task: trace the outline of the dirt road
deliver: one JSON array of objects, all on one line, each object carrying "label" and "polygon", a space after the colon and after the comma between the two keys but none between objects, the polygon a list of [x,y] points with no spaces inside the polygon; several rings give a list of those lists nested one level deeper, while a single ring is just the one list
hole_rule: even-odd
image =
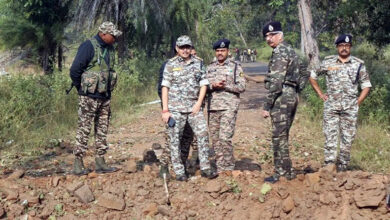
[{"label": "dirt road", "polygon": [[[0,217],[11,219],[45,219],[49,218],[58,219],[225,219],[388,219],[389,214],[385,207],[385,189],[388,179],[384,176],[358,171],[352,171],[337,173],[332,166],[321,168],[321,162],[310,159],[310,149],[297,149],[291,145],[291,153],[294,165],[302,174],[292,181],[287,181],[282,178],[280,182],[272,185],[264,184],[263,179],[272,172],[272,152],[270,148],[270,120],[259,117],[265,90],[263,85],[250,82],[242,98],[235,135],[233,141],[235,149],[236,169],[231,175],[223,175],[212,181],[200,177],[199,172],[187,182],[178,182],[173,180],[168,183],[171,205],[167,204],[162,180],[158,178],[158,165],[149,153],[147,161],[143,160],[148,151],[152,149],[153,142],[163,144],[164,127],[160,119],[160,104],[144,106],[141,114],[130,123],[120,127],[112,127],[109,135],[110,149],[107,155],[107,162],[122,168],[118,173],[99,175],[95,173],[82,177],[77,177],[69,174],[73,160],[71,153],[72,143],[63,142],[55,149],[39,159],[30,161],[23,171],[15,171],[11,174],[3,175],[0,181]],[[244,64],[246,72],[251,75],[263,74],[266,68],[263,63]],[[291,141],[300,141],[299,132],[292,127]],[[94,168],[92,149],[86,159],[87,166]],[[303,173],[304,170],[311,173]]]}]

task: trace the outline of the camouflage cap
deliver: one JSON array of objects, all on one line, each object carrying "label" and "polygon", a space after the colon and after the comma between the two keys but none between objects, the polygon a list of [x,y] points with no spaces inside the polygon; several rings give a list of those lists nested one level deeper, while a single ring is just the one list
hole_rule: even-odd
[{"label": "camouflage cap", "polygon": [[103,22],[99,27],[99,31],[105,34],[110,34],[115,37],[117,37],[121,35],[122,33],[121,31],[117,30],[116,26],[111,22]]},{"label": "camouflage cap", "polygon": [[193,46],[192,42],[189,36],[185,35],[183,35],[179,37],[176,42],[176,46],[178,46],[178,47],[186,45]]}]

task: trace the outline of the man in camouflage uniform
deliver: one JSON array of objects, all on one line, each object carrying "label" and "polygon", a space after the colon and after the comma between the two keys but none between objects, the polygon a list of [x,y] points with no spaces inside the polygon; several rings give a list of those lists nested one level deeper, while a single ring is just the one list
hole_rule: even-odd
[{"label": "man in camouflage uniform", "polygon": [[[324,150],[325,164],[333,163],[337,163],[338,170],[342,171],[346,170],[350,160],[350,151],[352,143],[356,133],[358,110],[359,106],[367,96],[371,86],[370,79],[363,61],[350,55],[352,43],[352,35],[340,35],[335,43],[338,51],[338,55],[325,57],[317,71],[311,71],[310,82],[312,86],[318,95],[324,102],[323,129],[326,140]],[[316,80],[319,75],[325,75],[326,79],[327,94],[322,92]],[[340,133],[340,153],[337,160],[337,153],[338,137]],[[358,87],[359,83],[362,90],[358,97]]]},{"label": "man in camouflage uniform", "polygon": [[[76,87],[79,94],[78,127],[76,137],[76,145],[74,150],[75,160],[73,173],[76,175],[87,175],[91,170],[84,168],[83,159],[88,148],[88,137],[90,133],[92,122],[94,122],[96,156],[95,160],[96,164],[95,169],[96,173],[104,173],[117,171],[116,167],[110,167],[105,163],[104,156],[108,148],[107,143],[107,137],[110,115],[110,105],[111,93],[116,81],[116,75],[113,68],[115,55],[113,45],[117,37],[121,35],[121,31],[117,30],[114,24],[110,22],[104,22],[99,28],[99,32],[93,38],[82,43],[79,48],[70,70],[70,74],[72,81],[72,86]],[[106,79],[102,78],[107,75]]]},{"label": "man in camouflage uniform", "polygon": [[207,68],[207,77],[210,82],[209,89],[209,99],[208,103],[209,125],[210,135],[212,142],[212,148],[215,152],[217,169],[218,173],[233,170],[235,166],[234,153],[232,142],[232,138],[234,134],[235,126],[240,100],[240,93],[245,92],[245,77],[241,65],[234,61],[233,58],[228,59],[230,41],[227,39],[222,39],[214,43],[213,47],[217,60],[211,63]]},{"label": "man in camouflage uniform", "polygon": [[168,123],[170,118],[176,121],[174,126],[168,128],[170,142],[171,158],[173,169],[176,175],[176,179],[180,181],[186,181],[187,177],[185,173],[185,168],[182,161],[180,153],[180,141],[183,134],[184,126],[188,122],[192,129],[197,139],[201,172],[202,176],[209,178],[214,178],[218,176],[211,172],[209,160],[208,133],[206,121],[202,111],[202,104],[206,93],[208,82],[202,61],[190,55],[190,51],[192,46],[192,42],[188,36],[184,35],[177,39],[176,44],[177,56],[169,60],[166,65],[164,70],[162,84],[162,103],[163,105],[162,118],[165,123]]},{"label": "man in camouflage uniform", "polygon": [[[195,173],[194,169],[196,169],[196,165],[199,164],[197,147],[197,143],[194,136],[192,129],[188,122],[187,122],[184,128],[183,134],[180,143],[181,157],[183,163],[187,169],[187,173],[190,172],[193,174]],[[165,143],[162,149],[163,149],[162,153],[159,159],[160,163],[160,177],[162,178],[164,172],[169,178],[169,173],[170,157],[170,151],[169,146],[170,144],[168,130],[168,124],[165,134],[164,132]],[[161,101],[161,95],[162,85],[161,85],[163,78],[163,74],[166,64],[170,60],[166,60],[160,68],[159,73],[158,94]],[[191,50],[191,55],[194,56],[200,60],[203,60],[196,56],[196,51],[194,46]],[[192,145],[192,153],[191,160],[187,161],[190,151]],[[176,56],[178,55],[175,49]],[[162,108],[162,103],[161,106]]]},{"label": "man in camouflage uniform", "polygon": [[274,173],[272,176],[265,178],[265,181],[273,183],[278,181],[280,176],[284,176],[288,179],[294,178],[294,174],[292,171],[292,163],[289,154],[289,145],[288,147],[289,132],[295,116],[296,110],[298,103],[297,86],[297,82],[291,78],[299,72],[299,62],[298,57],[290,46],[283,42],[283,34],[280,22],[271,22],[263,27],[263,34],[269,46],[273,48],[272,56],[268,67],[269,69],[265,79],[265,87],[268,91],[265,98],[262,115],[265,118],[271,116],[272,126],[272,144],[274,155]]}]

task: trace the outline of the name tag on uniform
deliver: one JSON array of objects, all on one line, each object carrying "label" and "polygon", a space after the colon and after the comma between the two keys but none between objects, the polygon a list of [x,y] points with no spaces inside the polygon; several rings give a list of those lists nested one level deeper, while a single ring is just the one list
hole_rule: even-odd
[{"label": "name tag on uniform", "polygon": [[240,72],[240,75],[238,76],[243,77],[244,76],[244,72]]},{"label": "name tag on uniform", "polygon": [[340,70],[339,69],[341,68],[336,66],[331,67],[333,66],[329,67],[328,66],[328,71]]},{"label": "name tag on uniform", "polygon": [[176,67],[178,68],[173,68],[173,71],[179,71],[183,69],[180,67]]}]

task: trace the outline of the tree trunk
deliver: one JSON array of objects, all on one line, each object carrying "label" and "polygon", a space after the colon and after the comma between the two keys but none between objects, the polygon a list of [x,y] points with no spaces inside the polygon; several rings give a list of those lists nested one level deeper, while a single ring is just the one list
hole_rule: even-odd
[{"label": "tree trunk", "polygon": [[310,0],[299,0],[298,2],[299,18],[301,26],[301,41],[303,45],[301,45],[301,49],[303,48],[305,54],[308,59],[310,68],[311,67],[315,67],[316,68],[318,67],[320,63],[319,58],[319,51],[317,42],[314,35],[313,25],[313,21],[311,11],[310,4]]},{"label": "tree trunk", "polygon": [[242,40],[245,46],[245,48],[248,48],[246,41],[243,35],[237,20],[238,19],[234,18],[234,23],[238,32],[239,32],[241,40]]},{"label": "tree trunk", "polygon": [[58,58],[57,56],[58,64],[58,69],[61,73],[62,72],[62,68],[63,54],[63,49],[62,45],[59,45],[58,48]]},{"label": "tree trunk", "polygon": [[56,49],[56,45],[45,45],[44,49],[43,47],[40,53],[40,60],[41,66],[43,69],[45,75],[48,75],[53,73],[54,68],[55,55]]}]

